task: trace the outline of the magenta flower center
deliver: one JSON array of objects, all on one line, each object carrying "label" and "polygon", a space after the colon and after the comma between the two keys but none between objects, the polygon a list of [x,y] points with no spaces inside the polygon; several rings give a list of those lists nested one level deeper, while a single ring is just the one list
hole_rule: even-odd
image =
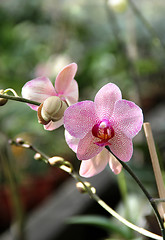
[{"label": "magenta flower center", "polygon": [[93,129],[92,127],[92,132],[93,136],[94,136],[102,140],[101,142],[97,142],[96,144],[101,143],[101,144],[105,143],[114,136],[114,130],[110,124],[111,123],[107,120],[105,119],[103,120],[99,123],[94,125]]}]

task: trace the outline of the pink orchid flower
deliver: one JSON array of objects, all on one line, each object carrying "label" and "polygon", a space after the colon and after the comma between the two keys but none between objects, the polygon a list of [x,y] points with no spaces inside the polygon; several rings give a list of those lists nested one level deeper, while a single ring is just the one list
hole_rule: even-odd
[{"label": "pink orchid flower", "polygon": [[[77,64],[75,63],[71,63],[63,68],[59,73],[56,78],[55,83],[55,88],[53,85],[50,80],[46,77],[45,76],[37,78],[27,82],[23,87],[22,90],[22,96],[25,98],[42,103],[49,97],[52,96],[58,96],[61,100],[66,101],[66,102],[69,106],[77,102],[78,100],[78,85],[74,78],[77,71]],[[47,130],[53,130],[59,127],[63,124],[63,116],[61,119],[55,122],[51,121],[46,125],[43,127]],[[37,111],[39,106],[28,104],[33,110]]]},{"label": "pink orchid flower", "polygon": [[132,138],[140,131],[143,123],[143,117],[142,110],[133,102],[122,99],[121,91],[115,84],[109,83],[102,87],[95,96],[94,102],[90,101],[85,101],[79,102],[67,108],[64,114],[64,126],[66,130],[66,140],[70,148],[77,153],[77,158],[82,161],[79,174],[85,177],[90,177],[99,173],[105,168],[108,162],[112,170],[117,174],[121,171],[121,166],[118,162],[108,151],[104,146],[109,146],[112,152],[121,160],[125,162],[129,161],[132,156],[133,150]]}]

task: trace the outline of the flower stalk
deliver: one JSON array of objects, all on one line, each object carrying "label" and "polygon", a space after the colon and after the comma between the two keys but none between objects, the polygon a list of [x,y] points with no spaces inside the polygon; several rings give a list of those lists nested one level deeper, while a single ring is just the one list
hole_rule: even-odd
[{"label": "flower stalk", "polygon": [[0,94],[0,98],[2,98],[10,100],[22,102],[32,104],[38,106],[41,104],[41,103],[34,101],[24,98],[17,96],[13,96],[5,94]]},{"label": "flower stalk", "polygon": [[159,213],[155,202],[151,200],[153,199],[146,189],[142,183],[138,178],[127,164],[119,159],[118,157],[113,154],[109,147],[109,146],[104,147],[112,154],[116,157],[116,159],[120,162],[123,167],[131,176],[136,182],[139,186],[143,192],[150,203],[154,211],[155,215],[156,216],[162,233],[163,239],[164,240],[165,240],[165,233],[164,224],[161,217]]},{"label": "flower stalk", "polygon": [[[128,227],[141,234],[156,240],[163,240],[165,239],[160,236],[149,231],[139,227],[126,220],[126,219],[121,216],[105,203],[96,193],[96,189],[87,182],[83,182],[80,177],[74,170],[72,164],[60,157],[54,157],[50,158],[35,147],[21,139],[17,139],[16,141],[11,140],[9,144],[14,144],[14,145],[33,150],[35,152],[35,156],[38,155],[36,159],[42,160],[43,161],[53,166],[58,167],[70,174],[77,182],[79,188],[82,186],[82,193],[88,193],[91,198],[95,201],[104,209],[110,214]],[[65,166],[63,165],[66,165],[66,169],[63,167],[59,167],[61,166]],[[69,172],[68,168],[70,168]],[[78,189],[81,193],[80,189]]]}]

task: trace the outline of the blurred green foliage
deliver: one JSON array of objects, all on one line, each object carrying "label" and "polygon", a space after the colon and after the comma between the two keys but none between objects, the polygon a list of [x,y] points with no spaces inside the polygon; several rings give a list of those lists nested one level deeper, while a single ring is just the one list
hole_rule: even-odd
[{"label": "blurred green foliage", "polygon": [[[144,114],[151,110],[156,104],[165,100],[165,70],[164,66],[165,58],[165,37],[164,20],[165,3],[161,0],[141,0],[137,1],[133,0],[128,0],[127,6],[121,11],[116,11],[109,5],[107,0],[90,1],[80,0],[13,0],[0,1],[0,89],[13,88],[20,96],[22,87],[27,81],[44,74],[54,82],[56,76],[60,68],[69,63],[74,62],[78,63],[78,71],[75,78],[79,84],[80,94],[80,100],[89,99],[93,100],[96,93],[103,85],[109,82],[113,82],[119,86],[123,94],[123,97],[134,101],[142,107]],[[31,110],[26,104],[22,103],[9,101],[6,105],[0,108],[0,138],[2,143],[2,135],[8,138],[15,138],[19,136],[28,140],[49,155],[60,155],[72,162],[78,169],[79,161],[73,161],[76,157],[74,153],[70,150],[65,142],[63,127],[51,132],[44,130],[42,125],[38,124],[36,112]],[[33,154],[28,151],[14,151],[15,159],[12,163],[16,172],[17,181],[21,181],[28,173],[36,175],[47,171],[48,166],[39,163],[33,160]],[[146,146],[142,143],[139,149],[135,148],[135,159],[137,150],[138,152],[137,161],[131,162],[132,165],[147,185],[154,192],[151,177],[151,168],[147,166],[148,155],[142,156],[141,152],[146,153]],[[100,220],[104,226],[115,232],[114,227],[119,229],[121,235],[129,234],[124,228],[120,228],[112,222],[103,218],[99,219],[96,218],[94,224],[98,225]],[[5,182],[2,169],[0,164],[0,182]],[[90,218],[81,219],[88,225],[94,220]],[[161,134],[162,149],[165,147],[164,143],[165,133]],[[4,151],[4,145],[0,143],[0,151]],[[135,3],[133,8],[131,2]],[[130,189],[134,189],[131,184]]]},{"label": "blurred green foliage", "polygon": [[[164,49],[165,36],[162,23],[164,20],[164,14],[165,4],[160,0],[156,2],[141,0],[142,4],[134,5],[149,23],[146,26],[141,18],[128,2],[127,7],[120,12],[115,12],[113,8],[108,5],[108,1],[102,0],[96,1],[66,0],[62,1],[54,0],[27,0],[23,1],[19,0],[0,1],[0,88],[4,88],[12,87],[21,95],[21,89],[26,82],[42,74],[47,75],[53,82],[59,70],[53,70],[58,65],[62,66],[75,61],[78,65],[78,71],[76,77],[79,85],[80,93],[80,100],[89,99],[93,99],[98,89],[108,82],[114,82],[122,89],[123,97],[134,101],[143,108],[144,113],[150,109],[159,101],[164,100],[165,74],[164,64],[165,58],[165,47]],[[49,155],[59,154],[70,159],[75,158],[75,155],[67,146],[64,139],[64,131],[63,127],[55,131],[51,132],[44,131],[42,126],[38,124],[36,113],[25,104],[14,102],[8,102],[5,106],[1,107],[0,116],[0,123],[1,131],[10,138],[24,134],[28,134],[38,146],[44,149]],[[155,10],[159,13],[155,15]],[[152,102],[147,100],[152,98]],[[136,4],[136,1],[131,0]]]}]

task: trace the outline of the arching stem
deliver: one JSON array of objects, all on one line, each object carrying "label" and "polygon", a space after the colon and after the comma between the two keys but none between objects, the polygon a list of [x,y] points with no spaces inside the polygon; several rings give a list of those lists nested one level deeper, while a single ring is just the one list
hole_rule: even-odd
[{"label": "arching stem", "polygon": [[110,146],[105,146],[106,149],[118,160],[123,167],[131,176],[136,182],[139,186],[145,195],[152,207],[157,218],[158,222],[159,223],[162,234],[163,239],[165,240],[165,231],[163,222],[161,217],[157,209],[156,203],[153,201],[151,200],[153,199],[148,192],[142,183],[138,178],[127,164],[119,159],[115,154],[113,154],[109,147]]},{"label": "arching stem", "polygon": [[22,102],[31,104],[39,106],[41,103],[34,101],[24,98],[17,96],[13,96],[5,94],[0,94],[0,98],[2,98],[10,100]]}]

